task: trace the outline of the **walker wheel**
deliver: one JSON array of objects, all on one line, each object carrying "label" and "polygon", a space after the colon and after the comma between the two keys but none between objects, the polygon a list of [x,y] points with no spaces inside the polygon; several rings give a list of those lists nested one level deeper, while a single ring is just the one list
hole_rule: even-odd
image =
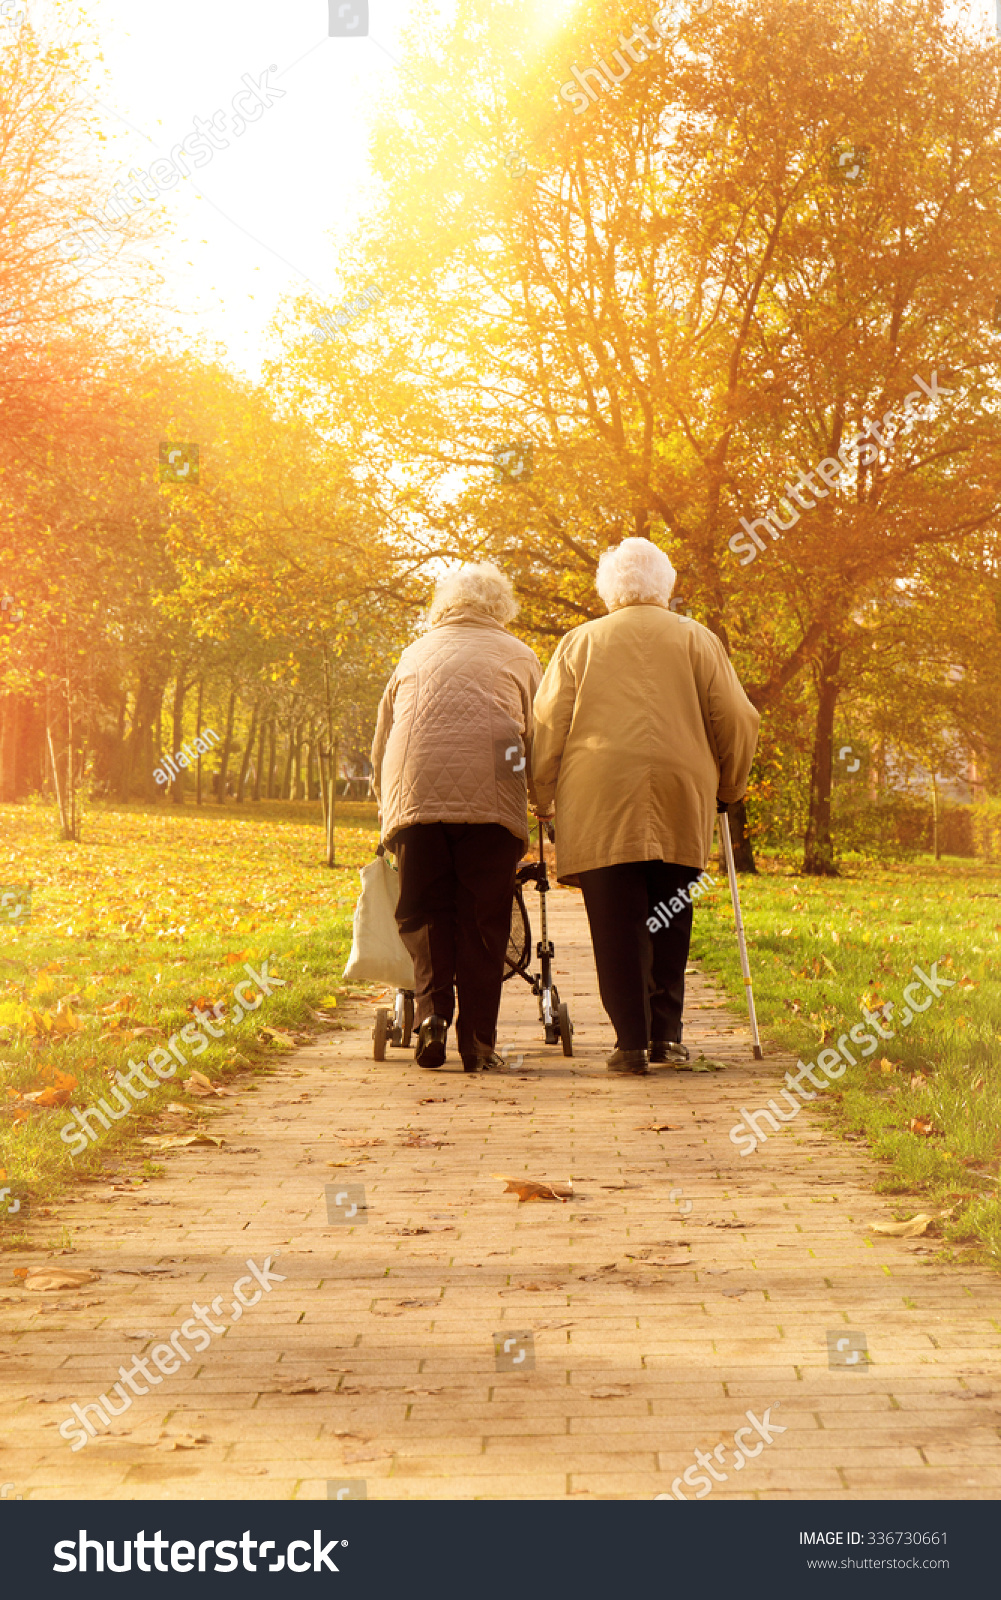
[{"label": "walker wheel", "polygon": [[402,1035],[400,1043],[402,1048],[409,1048],[411,1041],[415,1010],[413,997],[408,995],[404,998]]},{"label": "walker wheel", "polygon": [[386,1009],[379,1009],[376,1013],[376,1019],[373,1031],[374,1048],[373,1053],[375,1061],[384,1061],[386,1057],[386,1044],[390,1033],[389,1014]]},{"label": "walker wheel", "polygon": [[565,1002],[560,1004],[558,1013],[560,1038],[564,1056],[571,1057],[573,1053],[572,1039],[573,1031],[573,1026],[567,1004]]}]

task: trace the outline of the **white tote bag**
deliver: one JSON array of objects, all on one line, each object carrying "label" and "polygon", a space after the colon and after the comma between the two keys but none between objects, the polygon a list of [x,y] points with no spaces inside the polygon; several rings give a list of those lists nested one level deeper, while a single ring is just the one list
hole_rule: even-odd
[{"label": "white tote bag", "polygon": [[395,911],[399,896],[399,875],[385,854],[380,854],[361,870],[361,892],[354,912],[352,949],[344,974],[345,981],[381,983],[397,988],[413,990],[416,984],[412,960],[400,936],[395,917]]}]

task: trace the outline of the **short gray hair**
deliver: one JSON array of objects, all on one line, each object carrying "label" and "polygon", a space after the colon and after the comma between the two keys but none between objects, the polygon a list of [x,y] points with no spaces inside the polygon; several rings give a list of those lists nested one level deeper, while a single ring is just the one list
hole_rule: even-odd
[{"label": "short gray hair", "polygon": [[519,609],[510,580],[491,562],[485,561],[466,565],[440,579],[436,585],[428,616],[428,625],[433,626],[443,621],[450,612],[463,609],[474,610],[503,625],[513,620]]},{"label": "short gray hair", "polygon": [[595,586],[609,612],[635,604],[655,604],[668,609],[678,575],[666,553],[646,538],[628,537],[602,554],[598,564]]}]

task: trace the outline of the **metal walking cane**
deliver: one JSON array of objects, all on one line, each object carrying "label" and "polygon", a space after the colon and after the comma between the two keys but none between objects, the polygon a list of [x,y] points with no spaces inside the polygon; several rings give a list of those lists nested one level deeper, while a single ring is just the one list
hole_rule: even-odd
[{"label": "metal walking cane", "polygon": [[763,1059],[754,1004],[751,978],[735,868],[732,843],[729,826],[728,813],[724,804],[717,812],[717,820],[726,863],[737,934],[739,953],[751,1028],[753,1055],[756,1060]]}]

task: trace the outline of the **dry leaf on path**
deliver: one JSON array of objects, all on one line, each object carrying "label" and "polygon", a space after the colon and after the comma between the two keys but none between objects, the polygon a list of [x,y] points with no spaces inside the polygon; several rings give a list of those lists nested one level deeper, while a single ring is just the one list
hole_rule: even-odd
[{"label": "dry leaf on path", "polygon": [[192,1449],[212,1442],[210,1437],[206,1434],[198,1434],[184,1433],[176,1436],[162,1438],[157,1447],[165,1451],[172,1451]]},{"label": "dry leaf on path", "polygon": [[345,1146],[351,1148],[360,1148],[384,1144],[384,1139],[377,1137],[345,1136],[337,1133],[335,1137]]},{"label": "dry leaf on path", "polygon": [[260,1029],[260,1038],[270,1038],[287,1049],[295,1049],[298,1045],[295,1037],[286,1031],[270,1026],[265,1026]]},{"label": "dry leaf on path", "polygon": [[615,1264],[621,1270],[633,1270],[640,1268],[660,1270],[666,1268],[691,1265],[693,1260],[688,1246],[678,1246],[676,1250],[669,1253],[634,1255],[627,1255]]},{"label": "dry leaf on path", "polygon": [[931,1118],[925,1117],[915,1117],[910,1120],[909,1127],[911,1132],[924,1137],[930,1137],[938,1132]]},{"label": "dry leaf on path", "polygon": [[24,1287],[33,1292],[50,1292],[65,1289],[75,1289],[98,1280],[99,1276],[97,1272],[81,1269],[75,1270],[58,1268],[27,1270]]},{"label": "dry leaf on path", "polygon": [[182,1086],[187,1093],[201,1097],[209,1096],[224,1097],[232,1097],[238,1094],[236,1090],[216,1086],[205,1074],[193,1068],[188,1079],[182,1081]]},{"label": "dry leaf on path", "polygon": [[918,1213],[908,1221],[888,1223],[871,1222],[866,1225],[870,1231],[882,1235],[902,1237],[914,1237],[922,1235],[926,1232],[930,1224],[937,1219],[932,1214]]},{"label": "dry leaf on path", "polygon": [[590,1392],[591,1397],[600,1399],[611,1398],[618,1398],[627,1397],[630,1393],[629,1386],[615,1386],[610,1385],[597,1388]]},{"label": "dry leaf on path", "polygon": [[220,1146],[225,1143],[224,1137],[212,1135],[202,1132],[184,1134],[170,1134],[158,1136],[149,1136],[142,1139],[142,1144],[162,1149],[179,1148],[198,1144],[203,1145]]},{"label": "dry leaf on path", "polygon": [[550,1184],[540,1180],[531,1180],[518,1178],[503,1174],[494,1174],[491,1176],[506,1183],[505,1193],[514,1192],[518,1194],[519,1203],[535,1200],[544,1201],[565,1201],[574,1197],[572,1179],[566,1184]]},{"label": "dry leaf on path", "polygon": [[652,1123],[637,1126],[637,1131],[653,1131],[657,1132],[670,1131],[677,1131],[676,1126],[665,1123],[650,1122]]}]

